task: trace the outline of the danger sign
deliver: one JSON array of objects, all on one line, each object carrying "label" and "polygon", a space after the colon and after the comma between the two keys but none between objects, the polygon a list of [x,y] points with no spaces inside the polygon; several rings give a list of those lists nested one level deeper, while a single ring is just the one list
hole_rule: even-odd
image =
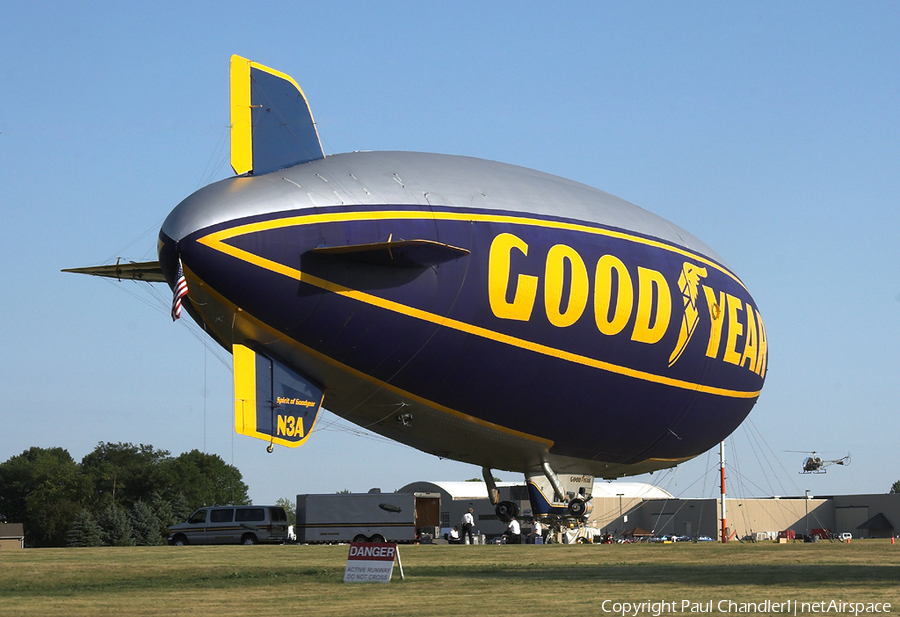
[{"label": "danger sign", "polygon": [[344,582],[375,582],[388,583],[391,579],[395,558],[400,566],[401,579],[403,577],[402,564],[400,564],[399,550],[396,543],[373,543],[353,542],[350,547],[344,578]]}]

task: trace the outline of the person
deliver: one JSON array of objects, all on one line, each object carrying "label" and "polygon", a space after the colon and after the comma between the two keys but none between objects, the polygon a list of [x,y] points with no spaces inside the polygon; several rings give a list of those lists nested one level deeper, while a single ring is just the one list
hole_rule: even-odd
[{"label": "person", "polygon": [[449,544],[461,544],[462,542],[458,526],[454,526],[450,531],[447,538]]},{"label": "person", "polygon": [[516,518],[512,518],[509,523],[507,529],[503,535],[505,536],[507,544],[521,544],[521,532],[520,525]]},{"label": "person", "polygon": [[543,544],[542,531],[543,531],[541,523],[535,518],[532,523],[531,535],[530,542],[533,544]]},{"label": "person", "polygon": [[463,516],[461,521],[462,527],[462,534],[465,544],[474,544],[474,537],[473,533],[474,525],[474,521],[473,508],[470,507],[467,512]]}]

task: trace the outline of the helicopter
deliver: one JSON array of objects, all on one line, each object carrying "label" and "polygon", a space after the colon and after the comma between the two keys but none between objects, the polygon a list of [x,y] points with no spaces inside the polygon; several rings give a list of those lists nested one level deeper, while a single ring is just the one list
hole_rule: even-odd
[{"label": "helicopter", "polygon": [[792,452],[807,453],[812,454],[803,461],[801,474],[822,474],[826,473],[825,468],[835,464],[845,466],[850,464],[851,460],[850,454],[838,459],[830,460],[824,460],[822,457],[818,456],[816,451],[807,452],[799,451],[789,451]]}]

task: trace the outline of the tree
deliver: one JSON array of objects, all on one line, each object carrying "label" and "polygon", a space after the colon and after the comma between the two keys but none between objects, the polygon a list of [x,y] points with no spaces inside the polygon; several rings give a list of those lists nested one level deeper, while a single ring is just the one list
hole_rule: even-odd
[{"label": "tree", "polygon": [[141,444],[136,446],[130,443],[112,443],[100,442],[96,448],[82,459],[81,467],[91,480],[98,502],[104,505],[111,503],[130,509],[138,500],[149,501],[160,484],[166,484],[169,479],[160,476],[162,463],[169,458],[170,453],[165,450],[157,450],[149,445]]},{"label": "tree", "polygon": [[128,512],[128,518],[133,530],[133,537],[135,545],[142,546],[154,546],[162,544],[163,540],[159,518],[151,506],[144,502],[139,500],[132,507]]},{"label": "tree", "polygon": [[274,505],[283,507],[287,515],[288,525],[296,525],[296,508],[294,502],[287,498],[279,498]]},{"label": "tree", "polygon": [[195,509],[187,500],[183,492],[179,491],[174,498],[170,500],[172,516],[170,525],[173,524],[186,521]]},{"label": "tree", "polygon": [[203,453],[196,449],[164,462],[162,472],[170,479],[168,483],[168,494],[163,494],[171,500],[175,498],[178,492],[182,493],[191,510],[201,506],[222,505],[246,505],[250,503],[247,486],[242,480],[241,473],[234,466],[226,464],[218,455]]},{"label": "tree", "polygon": [[67,534],[66,546],[73,547],[93,547],[102,546],[103,542],[102,535],[102,531],[95,518],[88,510],[81,510],[75,517]]},{"label": "tree", "polygon": [[892,486],[890,491],[888,491],[892,494],[896,494],[900,493],[900,480],[897,480]]},{"label": "tree", "polygon": [[89,485],[77,464],[65,449],[32,447],[0,464],[0,517],[10,522],[23,522],[27,544],[34,546],[63,546],[72,520],[89,500]]},{"label": "tree", "polygon": [[110,546],[135,546],[133,528],[128,518],[123,510],[110,503],[98,514],[97,521],[101,529],[103,544]]},{"label": "tree", "polygon": [[[102,442],[77,464],[63,448],[32,448],[0,464],[0,521],[23,522],[27,543],[32,546],[63,546],[70,542],[69,536],[75,521],[80,517],[79,527],[87,524],[81,511],[88,510],[102,530],[105,544],[129,545],[136,541],[142,544],[158,544],[166,538],[169,525],[186,520],[198,506],[224,504],[244,505],[250,503],[248,489],[237,468],[224,462],[219,456],[194,450],[174,458],[166,451],[142,444]],[[71,542],[82,540],[72,537]]]}]

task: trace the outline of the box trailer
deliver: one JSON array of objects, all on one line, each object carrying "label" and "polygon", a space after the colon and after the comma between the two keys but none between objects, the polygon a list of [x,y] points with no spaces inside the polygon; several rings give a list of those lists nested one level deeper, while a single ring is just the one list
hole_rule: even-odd
[{"label": "box trailer", "polygon": [[440,493],[343,493],[339,494],[313,494],[297,495],[295,535],[298,543],[396,542],[405,543],[417,542],[425,533],[435,538],[440,528]]}]

